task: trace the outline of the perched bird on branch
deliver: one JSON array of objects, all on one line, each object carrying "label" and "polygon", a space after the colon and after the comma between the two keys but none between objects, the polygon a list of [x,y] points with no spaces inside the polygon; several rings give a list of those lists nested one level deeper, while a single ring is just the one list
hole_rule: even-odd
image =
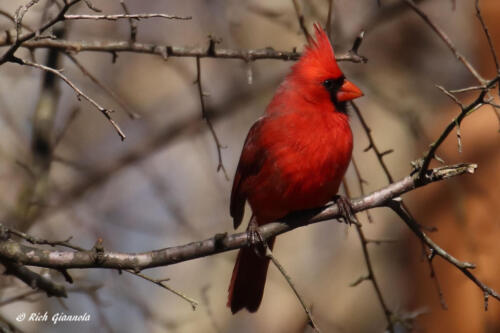
[{"label": "perched bird on branch", "polygon": [[[342,179],[350,162],[353,144],[353,140],[347,113],[347,102],[363,95],[360,89],[346,79],[336,62],[331,44],[325,32],[319,25],[315,24],[315,39],[310,38],[304,53],[278,88],[264,115],[250,129],[245,142],[234,179],[231,196],[230,211],[236,229],[241,224],[244,212],[245,201],[248,201],[253,213],[249,226],[250,231],[255,231],[258,226],[278,220],[293,212],[320,207],[336,197]],[[262,299],[269,262],[261,247],[255,246],[239,250],[229,288],[228,306],[234,314],[244,308],[251,312],[257,311]],[[267,241],[267,246],[272,249],[274,242],[274,238]],[[338,201],[345,207],[346,202],[344,198]]]}]

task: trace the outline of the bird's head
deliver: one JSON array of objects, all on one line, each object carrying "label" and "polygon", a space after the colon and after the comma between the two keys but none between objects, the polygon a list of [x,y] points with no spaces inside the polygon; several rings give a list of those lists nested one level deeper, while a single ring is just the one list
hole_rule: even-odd
[{"label": "bird's head", "polygon": [[326,33],[318,24],[314,24],[315,34],[315,38],[310,38],[303,54],[299,60],[293,67],[289,79],[300,92],[303,97],[309,101],[315,103],[327,103],[331,101],[337,111],[345,112],[345,103],[363,95],[362,91],[355,85],[347,80],[337,64],[331,44]]}]

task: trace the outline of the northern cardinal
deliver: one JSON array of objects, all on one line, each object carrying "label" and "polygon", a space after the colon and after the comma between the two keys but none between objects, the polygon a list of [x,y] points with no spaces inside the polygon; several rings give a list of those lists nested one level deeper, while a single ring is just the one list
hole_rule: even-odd
[{"label": "northern cardinal", "polygon": [[[346,108],[346,102],[363,95],[360,89],[346,79],[337,64],[331,44],[325,32],[319,25],[315,24],[315,39],[310,38],[302,56],[278,88],[263,117],[256,121],[248,133],[241,155],[234,179],[231,196],[230,211],[236,229],[241,224],[244,212],[245,201],[249,202],[253,215],[251,222],[258,226],[275,221],[295,211],[310,209],[322,206],[334,198],[338,191],[342,179],[351,159],[353,140]],[[233,314],[244,308],[251,312],[256,312],[262,300],[269,262],[264,254],[260,255],[254,247],[246,247],[239,250],[229,288],[228,306]],[[272,250],[274,242],[274,237],[266,242]]]}]

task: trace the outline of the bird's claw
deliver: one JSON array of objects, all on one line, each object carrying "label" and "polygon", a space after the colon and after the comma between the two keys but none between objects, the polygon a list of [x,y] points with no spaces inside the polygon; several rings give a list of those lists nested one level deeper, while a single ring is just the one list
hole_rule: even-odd
[{"label": "bird's claw", "polygon": [[345,223],[350,225],[353,224],[358,224],[358,222],[353,213],[353,212],[350,200],[346,197],[341,195],[337,195],[334,200],[337,205],[338,205],[340,213],[340,219],[342,219]]},{"label": "bird's claw", "polygon": [[263,238],[258,229],[258,226],[255,220],[254,221],[253,217],[248,226],[248,238],[250,245],[254,250],[257,255],[257,256],[261,257],[265,256],[265,252],[266,244]]}]

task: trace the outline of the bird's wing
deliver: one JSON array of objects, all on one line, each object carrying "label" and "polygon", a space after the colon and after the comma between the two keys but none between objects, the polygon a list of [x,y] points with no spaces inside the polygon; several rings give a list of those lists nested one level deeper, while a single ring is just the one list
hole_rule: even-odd
[{"label": "bird's wing", "polygon": [[243,186],[242,186],[247,178],[258,173],[261,169],[266,157],[266,153],[259,141],[261,131],[266,121],[267,117],[261,117],[254,123],[249,132],[245,141],[235,175],[232,188],[230,206],[230,213],[233,218],[233,223],[235,229],[241,224],[244,212],[245,204],[247,197],[243,190]]}]

